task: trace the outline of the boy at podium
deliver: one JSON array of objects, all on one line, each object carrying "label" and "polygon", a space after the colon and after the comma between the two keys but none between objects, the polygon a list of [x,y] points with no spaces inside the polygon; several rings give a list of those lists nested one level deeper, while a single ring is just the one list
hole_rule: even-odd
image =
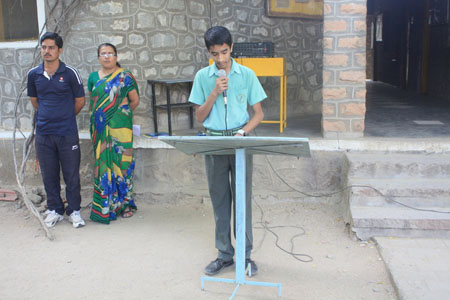
[{"label": "boy at podium", "polygon": [[[205,127],[207,135],[214,136],[247,136],[263,119],[264,115],[260,102],[267,97],[255,73],[250,69],[235,62],[231,57],[233,46],[231,35],[227,28],[220,26],[214,26],[206,31],[204,38],[207,50],[214,62],[213,64],[198,71],[195,77],[189,101],[196,104],[196,118]],[[218,255],[217,259],[208,264],[204,271],[206,275],[217,275],[223,268],[233,265],[234,249],[231,242],[231,210],[235,215],[235,155],[205,155],[205,162],[209,191],[215,218],[215,245],[218,250]],[[252,275],[256,275],[258,269],[254,261],[250,258],[253,245],[251,196],[252,190],[252,174],[253,164],[252,155],[247,155],[246,160],[246,252],[245,266],[251,264]],[[251,119],[246,109],[251,106],[253,113]],[[233,225],[234,235],[236,230]]]}]

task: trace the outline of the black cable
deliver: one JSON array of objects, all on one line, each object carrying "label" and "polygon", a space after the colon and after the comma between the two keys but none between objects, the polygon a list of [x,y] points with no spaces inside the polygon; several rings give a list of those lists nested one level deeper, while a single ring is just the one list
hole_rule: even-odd
[{"label": "black cable", "polygon": [[347,186],[336,191],[331,193],[325,194],[319,194],[315,195],[304,192],[297,189],[293,187],[280,176],[273,167],[270,161],[266,155],[266,160],[267,160],[272,170],[279,179],[287,186],[293,190],[299,193],[309,197],[313,197],[317,198],[324,197],[329,197],[342,192],[351,188],[368,188],[373,190],[381,196],[388,202],[393,202],[397,204],[414,210],[432,212],[439,213],[450,214],[450,211],[441,211],[430,209],[423,209],[407,205],[398,201],[393,199],[395,196],[396,198],[403,197],[408,197],[406,196],[399,196],[393,195],[387,196],[377,189],[371,186],[367,185],[353,185]]},{"label": "black cable", "polygon": [[[328,197],[338,194],[351,188],[357,187],[362,188],[368,188],[373,190],[385,199],[386,202],[392,202],[397,204],[414,210],[421,211],[440,213],[446,214],[450,214],[450,211],[441,211],[430,209],[424,209],[411,206],[398,201],[392,198],[408,197],[404,196],[390,195],[390,196],[384,194],[380,191],[372,186],[364,185],[353,185],[347,186],[336,191],[326,194],[319,194],[315,195],[304,192],[297,189],[293,187],[281,177],[278,173],[274,168],[266,154],[265,156],[267,161],[270,167],[275,174],[283,183],[294,191],[306,196],[315,198]],[[255,128],[254,132],[257,137]]]},{"label": "black cable", "polygon": [[[295,259],[302,262],[312,262],[313,258],[309,255],[301,253],[297,253],[293,252],[294,250],[294,239],[300,236],[305,235],[306,232],[303,227],[297,226],[291,225],[293,226],[267,226],[264,220],[264,211],[256,200],[252,200],[257,205],[260,210],[261,214],[260,221],[256,223],[261,225],[261,227],[254,227],[252,228],[259,229],[264,229],[274,235],[276,239],[275,243],[276,247],[280,249],[282,251],[290,255]],[[290,240],[291,246],[291,250],[289,251],[285,249],[278,244],[279,238],[279,236],[271,229],[275,229],[276,228],[296,228],[301,230],[302,232],[293,236]],[[304,257],[307,259],[302,259],[299,257]]]},{"label": "black cable", "polygon": [[227,104],[225,104],[225,130],[228,131],[227,118]]}]

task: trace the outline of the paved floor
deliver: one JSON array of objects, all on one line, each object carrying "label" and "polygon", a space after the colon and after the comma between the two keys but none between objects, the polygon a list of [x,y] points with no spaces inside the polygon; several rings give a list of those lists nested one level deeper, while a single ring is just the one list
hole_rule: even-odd
[{"label": "paved floor", "polygon": [[423,95],[403,90],[383,83],[373,82],[368,81],[367,84],[367,109],[365,125],[365,137],[381,137],[420,138],[443,137],[450,138],[450,101],[446,101],[431,96]]},{"label": "paved floor", "polygon": [[437,300],[450,299],[450,239],[390,238],[380,237],[375,239],[382,257],[391,276],[394,285],[401,300]]}]

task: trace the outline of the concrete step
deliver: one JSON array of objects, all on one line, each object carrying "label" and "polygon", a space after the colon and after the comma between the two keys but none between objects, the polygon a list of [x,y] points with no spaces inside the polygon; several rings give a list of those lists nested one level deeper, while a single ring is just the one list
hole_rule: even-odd
[{"label": "concrete step", "polygon": [[349,201],[350,205],[365,206],[399,206],[393,201],[397,201],[415,207],[446,207],[450,209],[450,180],[447,178],[432,178],[428,179],[424,178],[393,178],[389,179],[371,178],[349,178],[347,181],[348,186],[351,186],[349,194]]},{"label": "concrete step", "polygon": [[[352,229],[360,239],[368,239],[374,236],[380,236],[425,237],[450,237],[450,210],[439,207],[431,207],[425,208],[429,211],[412,209],[403,207],[374,207],[358,206],[352,205],[350,209],[352,220]],[[433,211],[440,211],[441,213]]]},{"label": "concrete step", "polygon": [[419,178],[450,178],[450,154],[410,154],[404,153],[400,154],[396,153],[347,153],[347,161],[348,177],[391,178],[408,178],[412,177]]},{"label": "concrete step", "polygon": [[351,224],[353,230],[360,239],[368,239],[375,236],[430,237],[450,237],[450,154],[398,153],[346,153],[347,160],[342,171],[348,176],[343,179],[344,184],[352,187],[346,190],[348,210],[344,214],[345,220]]}]

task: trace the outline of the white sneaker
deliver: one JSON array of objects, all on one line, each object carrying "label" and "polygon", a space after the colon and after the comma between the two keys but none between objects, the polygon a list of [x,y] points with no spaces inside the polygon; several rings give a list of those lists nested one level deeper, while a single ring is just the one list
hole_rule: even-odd
[{"label": "white sneaker", "polygon": [[69,217],[69,221],[72,222],[74,228],[79,228],[85,226],[85,221],[81,218],[80,211],[73,211],[71,215]]},{"label": "white sneaker", "polygon": [[57,213],[56,212],[55,210],[48,210],[47,212],[47,216],[44,221],[45,225],[50,228],[51,228],[55,226],[57,222],[62,221],[64,218],[64,216]]}]

